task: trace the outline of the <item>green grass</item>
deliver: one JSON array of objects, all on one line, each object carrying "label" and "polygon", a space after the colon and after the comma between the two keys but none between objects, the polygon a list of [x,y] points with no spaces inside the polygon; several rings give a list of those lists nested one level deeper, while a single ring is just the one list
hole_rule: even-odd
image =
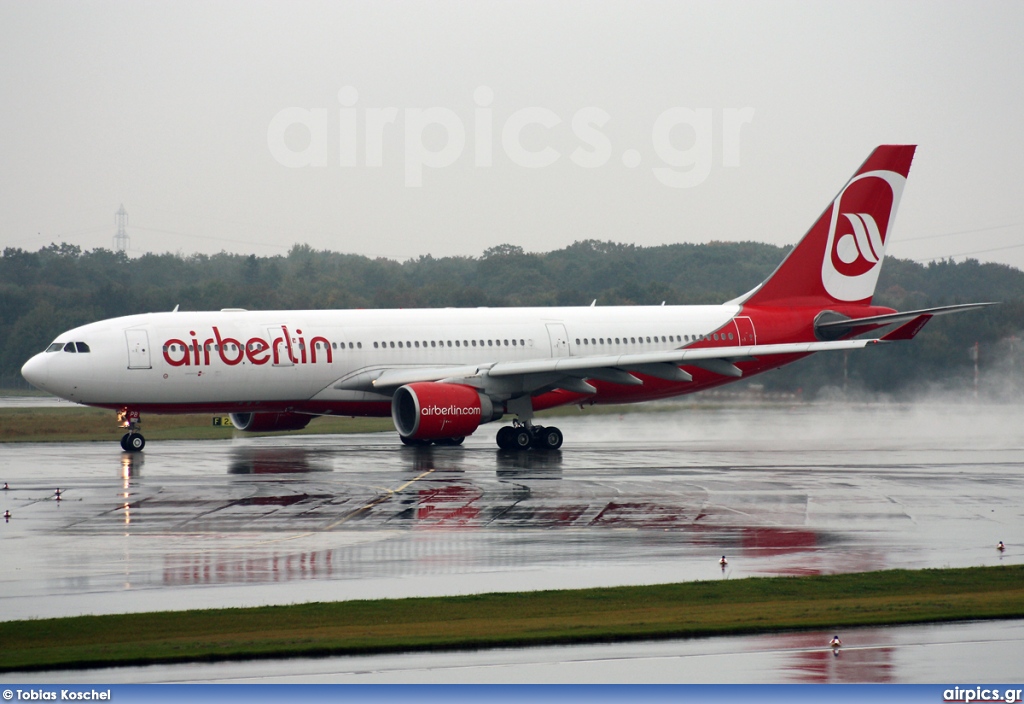
[{"label": "green grass", "polygon": [[[76,406],[69,407],[0,409],[0,442],[45,442],[118,441],[126,430],[117,426],[114,411]],[[239,432],[229,427],[212,426],[212,415],[164,415],[144,414],[141,429],[147,440],[168,440],[227,439]],[[305,430],[291,432],[301,434],[377,432],[394,429],[390,418],[363,418],[325,417],[313,420]]]},{"label": "green grass", "polygon": [[883,572],[811,577],[758,578],[634,587],[496,594],[457,597],[338,602],[244,609],[203,610],[22,621],[0,623],[0,672],[133,664],[563,644],[752,633],[800,629],[838,630],[843,627],[1024,617],[1024,565],[981,568]]}]

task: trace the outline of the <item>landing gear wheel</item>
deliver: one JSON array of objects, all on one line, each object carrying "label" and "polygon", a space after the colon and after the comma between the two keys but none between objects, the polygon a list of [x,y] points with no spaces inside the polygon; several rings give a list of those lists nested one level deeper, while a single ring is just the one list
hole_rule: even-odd
[{"label": "landing gear wheel", "polygon": [[448,438],[434,441],[436,445],[449,446],[458,446],[462,444],[465,440],[465,436],[460,436],[458,437]]},{"label": "landing gear wheel", "polygon": [[563,436],[560,430],[555,427],[541,427],[536,428],[532,440],[532,446],[537,449],[544,450],[557,450],[562,446],[563,440]]},{"label": "landing gear wheel", "polygon": [[430,445],[432,441],[409,438],[400,435],[400,439],[403,444],[407,446],[414,447],[425,447]]},{"label": "landing gear wheel", "polygon": [[510,429],[514,432],[510,437],[511,442],[510,449],[523,450],[530,447],[532,440],[532,436],[528,429],[524,427]]},{"label": "landing gear wheel", "polygon": [[123,450],[127,452],[140,452],[145,446],[146,442],[144,437],[139,433],[130,432],[124,435],[121,439],[120,443]]},{"label": "landing gear wheel", "polygon": [[497,431],[496,441],[500,449],[513,449],[514,445],[514,441],[513,436],[516,430],[516,429],[511,426],[504,426]]}]

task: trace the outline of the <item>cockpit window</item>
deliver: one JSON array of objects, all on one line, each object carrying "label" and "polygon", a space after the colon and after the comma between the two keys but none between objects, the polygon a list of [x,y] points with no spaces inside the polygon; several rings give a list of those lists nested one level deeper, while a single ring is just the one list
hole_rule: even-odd
[{"label": "cockpit window", "polygon": [[64,351],[73,353],[76,352],[75,346],[75,342],[69,342],[64,345]]},{"label": "cockpit window", "polygon": [[48,353],[61,351],[64,347],[64,343],[54,342],[46,349],[47,354]]},{"label": "cockpit window", "polygon": [[90,352],[90,348],[86,343],[82,342],[76,342],[77,353],[86,353]]}]

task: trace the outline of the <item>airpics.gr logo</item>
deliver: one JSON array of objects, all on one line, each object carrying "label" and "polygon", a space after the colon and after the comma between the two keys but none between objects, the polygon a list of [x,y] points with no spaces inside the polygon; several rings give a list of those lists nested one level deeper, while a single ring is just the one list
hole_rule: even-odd
[{"label": "airpics.gr logo", "polygon": [[902,175],[891,171],[873,171],[856,176],[846,187],[833,203],[830,226],[822,267],[822,284],[830,296],[842,301],[860,301],[872,297],[885,251],[887,235],[906,180]]}]

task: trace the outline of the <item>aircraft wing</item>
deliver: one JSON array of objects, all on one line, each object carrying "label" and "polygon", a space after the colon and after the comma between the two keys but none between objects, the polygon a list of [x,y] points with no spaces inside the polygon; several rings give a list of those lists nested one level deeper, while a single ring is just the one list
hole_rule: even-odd
[{"label": "aircraft wing", "polygon": [[589,355],[425,368],[421,367],[386,368],[365,372],[335,384],[336,389],[371,389],[386,393],[397,387],[416,382],[456,382],[491,387],[510,388],[510,383],[521,389],[548,386],[591,393],[595,390],[583,379],[596,379],[626,385],[639,385],[644,382],[633,373],[674,381],[690,381],[693,377],[679,365],[702,368],[724,376],[740,378],[743,374],[735,362],[777,355],[798,355],[827,351],[862,349],[870,345],[913,338],[933,316],[982,308],[996,303],[972,303],[909,311],[857,319],[844,319],[817,323],[816,329],[839,337],[863,326],[880,327],[899,323],[903,324],[883,337],[874,339],[833,340],[763,345],[704,347],[618,355]]},{"label": "aircraft wing", "polygon": [[677,368],[681,364],[692,364],[728,376],[741,376],[742,372],[732,363],[746,359],[775,355],[805,354],[815,352],[859,349],[881,342],[877,339],[790,343],[782,344],[681,349],[637,354],[560,357],[520,361],[432,368],[397,368],[384,370],[370,382],[373,388],[382,389],[401,386],[409,383],[487,377],[495,378],[544,374],[552,374],[578,378],[588,377],[628,384],[643,383],[628,372],[634,371],[651,376],[682,381],[688,381],[686,372]]}]

